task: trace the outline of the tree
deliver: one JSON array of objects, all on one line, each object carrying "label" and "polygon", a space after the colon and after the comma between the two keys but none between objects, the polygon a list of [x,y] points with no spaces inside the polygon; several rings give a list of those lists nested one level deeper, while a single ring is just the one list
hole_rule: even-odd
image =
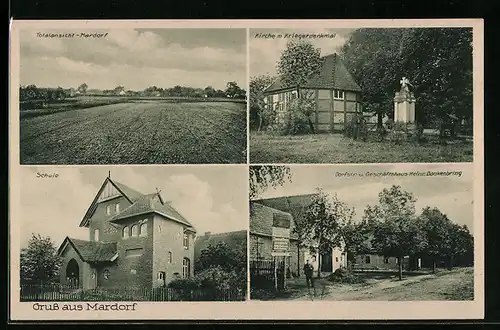
[{"label": "tree", "polygon": [[457,257],[465,258],[465,263],[473,263],[474,253],[474,238],[465,224],[461,226],[457,224],[452,224],[450,232],[450,250],[448,267],[451,269],[453,266],[454,259]]},{"label": "tree", "polygon": [[402,190],[400,186],[393,185],[390,189],[385,188],[379,194],[379,205],[369,206],[365,209],[364,220],[373,230],[372,247],[381,255],[397,257],[399,268],[399,279],[402,280],[403,266],[403,256],[412,255],[425,249],[426,245],[425,237],[417,220],[415,213],[415,204],[416,200],[413,194]]},{"label": "tree", "polygon": [[33,234],[28,243],[28,247],[21,250],[20,261],[20,272],[21,282],[50,282],[56,280],[58,276],[60,267],[62,262],[61,258],[57,254],[57,249],[49,237],[43,237],[40,235]]},{"label": "tree", "polygon": [[283,185],[287,180],[291,183],[291,177],[292,177],[290,169],[288,166],[280,166],[260,165],[255,166],[250,166],[249,171],[250,199],[254,199],[258,196],[270,186],[275,188],[279,185]]},{"label": "tree", "polygon": [[427,248],[423,251],[428,255],[431,256],[433,264],[432,269],[434,274],[436,271],[436,259],[442,257],[450,255],[451,251],[451,245],[452,241],[451,234],[452,224],[449,218],[437,208],[426,207],[419,218],[421,222],[421,227],[425,235]]},{"label": "tree", "polygon": [[85,94],[86,93],[88,89],[88,85],[85,83],[81,84],[77,89],[81,94]]},{"label": "tree", "polygon": [[242,89],[240,88],[236,82],[232,81],[227,83],[225,93],[228,97],[235,98],[244,98],[246,94],[246,92]]},{"label": "tree", "polygon": [[417,101],[417,121],[423,125],[442,125],[452,113],[459,118],[472,118],[472,28],[410,28],[378,29],[368,28],[356,30],[342,48],[342,56],[346,66],[363,90],[363,109],[378,115],[378,125],[382,126],[383,115],[393,116],[393,102],[394,92],[399,90],[399,81],[404,75],[411,80]]},{"label": "tree", "polygon": [[273,82],[273,78],[268,75],[259,75],[261,76],[252,77],[249,86],[250,90],[250,94],[249,105],[251,118],[257,117],[258,121],[258,125],[257,130],[260,131],[264,120],[264,114],[266,109],[264,100],[264,96],[263,91]]},{"label": "tree", "polygon": [[224,241],[220,241],[215,244],[211,244],[201,250],[200,258],[198,260],[195,268],[202,270],[218,266],[227,271],[238,269],[236,270],[246,269],[246,241],[244,241],[244,247],[240,246],[236,249],[231,249]]},{"label": "tree", "polygon": [[115,95],[119,95],[121,92],[125,91],[125,87],[123,86],[118,86],[114,88],[113,92]]},{"label": "tree", "polygon": [[338,200],[337,195],[331,196],[318,188],[316,194],[312,197],[312,201],[307,207],[304,216],[304,221],[301,226],[302,236],[308,241],[317,243],[317,252],[319,253],[318,268],[318,277],[320,276],[322,261],[320,256],[326,253],[337,247],[344,248],[344,242],[341,229],[342,225],[351,221],[354,215],[354,209],[349,208],[346,204]]},{"label": "tree", "polygon": [[293,40],[288,42],[285,49],[281,54],[280,59],[277,64],[277,72],[281,81],[285,86],[294,87],[304,84],[310,76],[319,72],[321,68],[320,48],[315,48],[311,42],[304,40],[297,41]]},{"label": "tree", "polygon": [[205,95],[208,97],[214,97],[216,92],[214,88],[211,86],[207,86],[204,90]]},{"label": "tree", "polygon": [[347,255],[347,261],[350,262],[354,261],[357,254],[362,253],[369,253],[369,248],[368,243],[371,237],[371,230],[367,223],[362,221],[357,223],[351,218],[340,226],[341,235],[345,244],[345,251]]}]

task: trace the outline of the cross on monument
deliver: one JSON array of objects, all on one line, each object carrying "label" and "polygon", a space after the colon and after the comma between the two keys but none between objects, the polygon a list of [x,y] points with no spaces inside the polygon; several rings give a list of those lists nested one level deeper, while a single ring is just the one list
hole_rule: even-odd
[{"label": "cross on monument", "polygon": [[408,86],[409,84],[410,86],[410,84],[409,80],[405,77],[401,77],[403,78],[400,81],[401,86],[401,90],[409,91]]},{"label": "cross on monument", "polygon": [[157,186],[156,189],[157,194],[160,194],[161,190],[160,188],[159,190]]}]

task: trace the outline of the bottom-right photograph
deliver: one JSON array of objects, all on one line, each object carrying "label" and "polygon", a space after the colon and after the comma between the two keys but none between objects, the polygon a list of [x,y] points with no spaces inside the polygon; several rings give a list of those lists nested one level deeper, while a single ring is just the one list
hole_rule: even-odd
[{"label": "bottom-right photograph", "polygon": [[456,164],[301,165],[279,166],[269,165],[249,166],[250,191],[249,246],[250,299],[257,300],[426,301],[455,301],[474,300],[474,220],[473,165]]}]

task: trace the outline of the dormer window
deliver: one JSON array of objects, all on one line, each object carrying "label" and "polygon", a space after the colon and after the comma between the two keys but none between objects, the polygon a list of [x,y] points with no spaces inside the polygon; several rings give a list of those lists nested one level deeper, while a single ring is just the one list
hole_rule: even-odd
[{"label": "dormer window", "polygon": [[184,249],[188,249],[189,247],[189,238],[188,234],[185,233],[183,237],[183,243]]}]

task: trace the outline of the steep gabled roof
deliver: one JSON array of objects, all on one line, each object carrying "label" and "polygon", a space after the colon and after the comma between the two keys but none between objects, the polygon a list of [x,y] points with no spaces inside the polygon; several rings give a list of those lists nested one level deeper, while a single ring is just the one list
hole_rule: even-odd
[{"label": "steep gabled roof", "polygon": [[[323,89],[336,89],[348,91],[361,92],[361,88],[356,82],[345,66],[343,62],[337,54],[333,54],[322,57],[322,64],[319,73],[311,75],[305,84],[299,86],[300,88]],[[270,86],[264,90],[264,94],[271,94],[272,92],[287,89],[295,86],[286,86],[278,77]]]},{"label": "steep gabled roof", "polygon": [[171,220],[184,224],[191,230],[195,232],[195,230],[189,221],[185,218],[167,202],[164,202],[159,193],[153,193],[151,194],[143,195],[135,199],[131,205],[111,218],[110,221],[115,222],[127,218],[138,215],[152,213],[157,213]]},{"label": "steep gabled roof", "polygon": [[157,213],[169,219],[183,224],[187,226],[186,230],[189,230],[196,233],[195,229],[187,219],[186,219],[167,202],[164,201],[159,192],[148,194],[144,194],[133,189],[124,184],[111,179],[107,176],[80,224],[80,227],[87,227],[89,224],[89,220],[98,204],[98,199],[102,192],[108,182],[114,186],[128,201],[131,205],[125,208],[119,213],[112,217],[109,221],[115,221],[127,218],[132,216],[150,213]]},{"label": "steep gabled roof", "polygon": [[117,250],[117,244],[115,243],[94,242],[66,237],[61,245],[58,250],[58,256],[62,253],[68,244],[74,249],[83,261],[90,263],[107,262],[111,262],[116,258]]},{"label": "steep gabled roof", "polygon": [[104,189],[108,183],[112,184],[131,204],[137,198],[143,194],[123,184],[113,180],[111,180],[108,176],[104,181],[99,190],[95,196],[94,199],[88,209],[80,223],[79,227],[87,227],[89,224],[89,220],[98,204],[98,199]]},{"label": "steep gabled roof", "polygon": [[272,236],[273,232],[272,230],[274,214],[278,214],[290,219],[290,238],[294,239],[298,238],[296,234],[293,230],[294,226],[294,220],[291,214],[262,204],[258,202],[252,202],[250,214],[250,233],[255,234],[268,236]]}]

